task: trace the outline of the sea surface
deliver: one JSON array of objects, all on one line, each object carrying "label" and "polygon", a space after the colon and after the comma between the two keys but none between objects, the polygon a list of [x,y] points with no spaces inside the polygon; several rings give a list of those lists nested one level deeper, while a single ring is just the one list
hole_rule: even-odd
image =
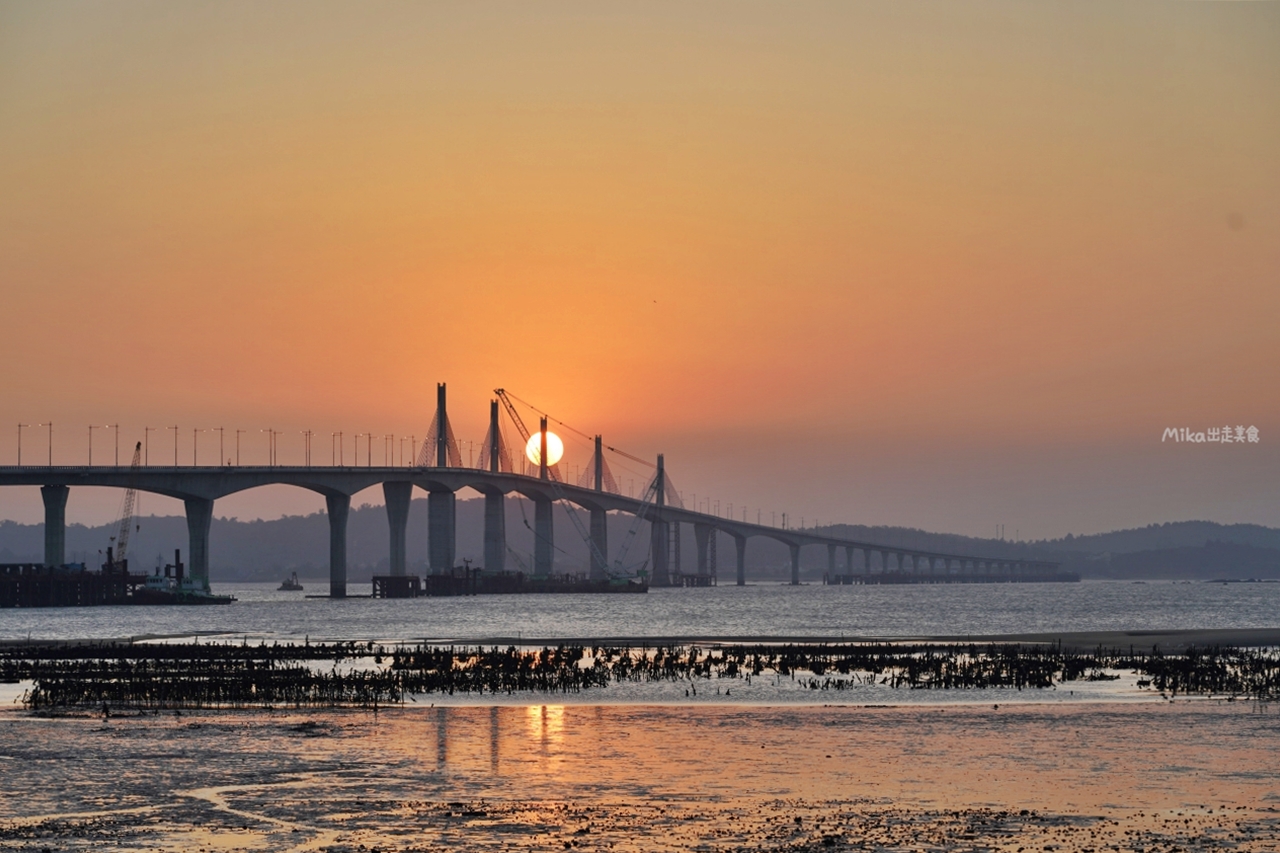
[{"label": "sea surface", "polygon": [[[100,639],[179,635],[241,635],[282,640],[481,641],[494,639],[699,638],[805,637],[833,639],[897,638],[1051,632],[1255,628],[1276,627],[1280,620],[1280,583],[1090,582],[1067,584],[852,586],[727,585],[700,589],[658,589],[643,595],[518,595],[398,600],[306,598],[327,591],[327,584],[306,580],[304,592],[278,592],[275,584],[217,584],[214,591],[234,595],[238,601],[228,606],[202,607],[122,606],[81,608],[0,610],[0,639]],[[351,594],[369,594],[369,585],[352,584]]]}]

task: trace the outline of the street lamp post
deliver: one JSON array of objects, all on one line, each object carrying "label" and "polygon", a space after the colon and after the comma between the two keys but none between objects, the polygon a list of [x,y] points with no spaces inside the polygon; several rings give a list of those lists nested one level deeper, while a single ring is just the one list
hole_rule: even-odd
[{"label": "street lamp post", "polygon": [[149,465],[149,432],[157,429],[145,425],[144,430],[144,465]]},{"label": "street lamp post", "polygon": [[89,442],[88,447],[88,465],[92,467],[92,441],[93,431],[97,425],[88,425]]},{"label": "street lamp post", "polygon": [[119,467],[119,424],[118,424],[104,426],[104,428],[113,428],[115,435],[114,463],[116,467]]},{"label": "street lamp post", "polygon": [[52,439],[53,425],[51,421],[47,423],[38,424],[37,426],[48,427],[48,465],[52,468]]},{"label": "street lamp post", "polygon": [[240,435],[245,432],[247,432],[247,430],[237,428],[235,431],[236,435],[236,466],[240,467]]},{"label": "street lamp post", "polygon": [[175,425],[168,428],[173,430],[175,435],[174,448],[174,467],[178,467],[178,454],[179,432],[179,427]]},{"label": "street lamp post", "polygon": [[193,467],[198,467],[198,434],[206,430],[193,428]]},{"label": "street lamp post", "polygon": [[213,428],[219,432],[219,450],[218,465],[221,466],[224,464],[225,455],[224,442],[224,434],[225,428],[223,427]]},{"label": "street lamp post", "polygon": [[17,427],[18,440],[17,445],[17,463],[20,467],[22,463],[21,458],[21,447],[22,429],[25,427],[30,427],[30,425],[19,423]]}]

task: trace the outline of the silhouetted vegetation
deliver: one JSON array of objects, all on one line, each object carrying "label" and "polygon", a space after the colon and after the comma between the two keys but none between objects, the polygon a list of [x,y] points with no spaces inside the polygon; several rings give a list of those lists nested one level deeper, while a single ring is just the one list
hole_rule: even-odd
[{"label": "silhouetted vegetation", "polygon": [[556,648],[464,648],[427,645],[386,647],[369,643],[241,644],[193,643],[152,644],[100,643],[0,646],[0,681],[33,681],[22,702],[35,711],[81,710],[346,706],[372,708],[399,703],[416,694],[466,694],[573,693],[623,682],[686,682],[788,678],[811,690],[848,690],[870,683],[910,689],[980,690],[987,688],[1046,689],[1060,683],[1117,679],[1124,670],[1139,675],[1138,686],[1168,695],[1195,694],[1270,700],[1280,697],[1280,650],[1225,647],[1192,648],[1178,653],[1111,649],[1082,653],[1040,644],[801,644],[626,646],[563,645]]}]

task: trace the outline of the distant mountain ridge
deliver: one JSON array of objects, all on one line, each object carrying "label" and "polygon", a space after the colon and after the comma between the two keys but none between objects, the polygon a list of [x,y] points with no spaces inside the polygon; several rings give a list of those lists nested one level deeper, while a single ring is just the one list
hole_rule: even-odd
[{"label": "distant mountain ridge", "polygon": [[[1086,578],[1149,579],[1280,578],[1280,530],[1259,525],[1190,521],[1148,525],[1142,528],[1034,541],[988,539],[899,527],[826,524],[813,532],[904,549],[1013,559],[1026,558],[1055,560]],[[211,531],[211,574],[215,580],[277,580],[294,571],[305,578],[328,577],[328,521],[324,512],[265,521],[216,518]],[[348,526],[349,576],[355,582],[387,569],[388,531],[384,507],[364,505],[351,511]],[[130,547],[133,570],[150,570],[158,559],[171,560],[173,548],[187,549],[187,524],[182,516],[144,517]],[[43,525],[0,521],[0,562],[40,561],[43,551]],[[534,538],[528,526],[533,514],[529,502],[513,498],[507,502],[508,568],[519,569],[521,560],[530,565]],[[781,543],[758,537],[749,541],[747,556],[748,579],[773,580],[788,577],[787,550]],[[459,562],[468,558],[479,564],[482,554],[483,500],[457,501],[457,553]],[[115,524],[92,527],[72,524],[67,527],[67,559],[97,565],[115,529]],[[587,551],[561,508],[556,508],[556,570],[582,571],[587,563]],[[416,499],[410,510],[408,556],[411,573],[426,574],[426,500]],[[802,580],[819,583],[827,567],[825,548],[807,548],[802,551]],[[630,515],[609,516],[610,552],[615,557],[634,522]],[[648,558],[649,526],[642,522],[631,542],[627,563],[635,566]],[[733,582],[733,544],[723,536],[719,544],[719,575],[721,582]],[[692,530],[682,537],[681,562],[687,571],[696,564]],[[837,565],[844,571],[842,552]]]}]

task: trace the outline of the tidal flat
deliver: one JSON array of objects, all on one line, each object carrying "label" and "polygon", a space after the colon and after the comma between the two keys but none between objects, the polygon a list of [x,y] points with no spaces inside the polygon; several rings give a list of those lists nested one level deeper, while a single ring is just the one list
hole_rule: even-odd
[{"label": "tidal flat", "polygon": [[0,714],[0,849],[17,851],[164,850],[422,851],[427,850],[882,850],[999,851],[1206,850],[1274,851],[1280,843],[1280,718],[1268,704],[1193,698],[1174,702],[860,707],[805,707],[540,704],[535,697],[528,706],[397,707],[380,711],[222,711],[41,717],[14,710]]}]

